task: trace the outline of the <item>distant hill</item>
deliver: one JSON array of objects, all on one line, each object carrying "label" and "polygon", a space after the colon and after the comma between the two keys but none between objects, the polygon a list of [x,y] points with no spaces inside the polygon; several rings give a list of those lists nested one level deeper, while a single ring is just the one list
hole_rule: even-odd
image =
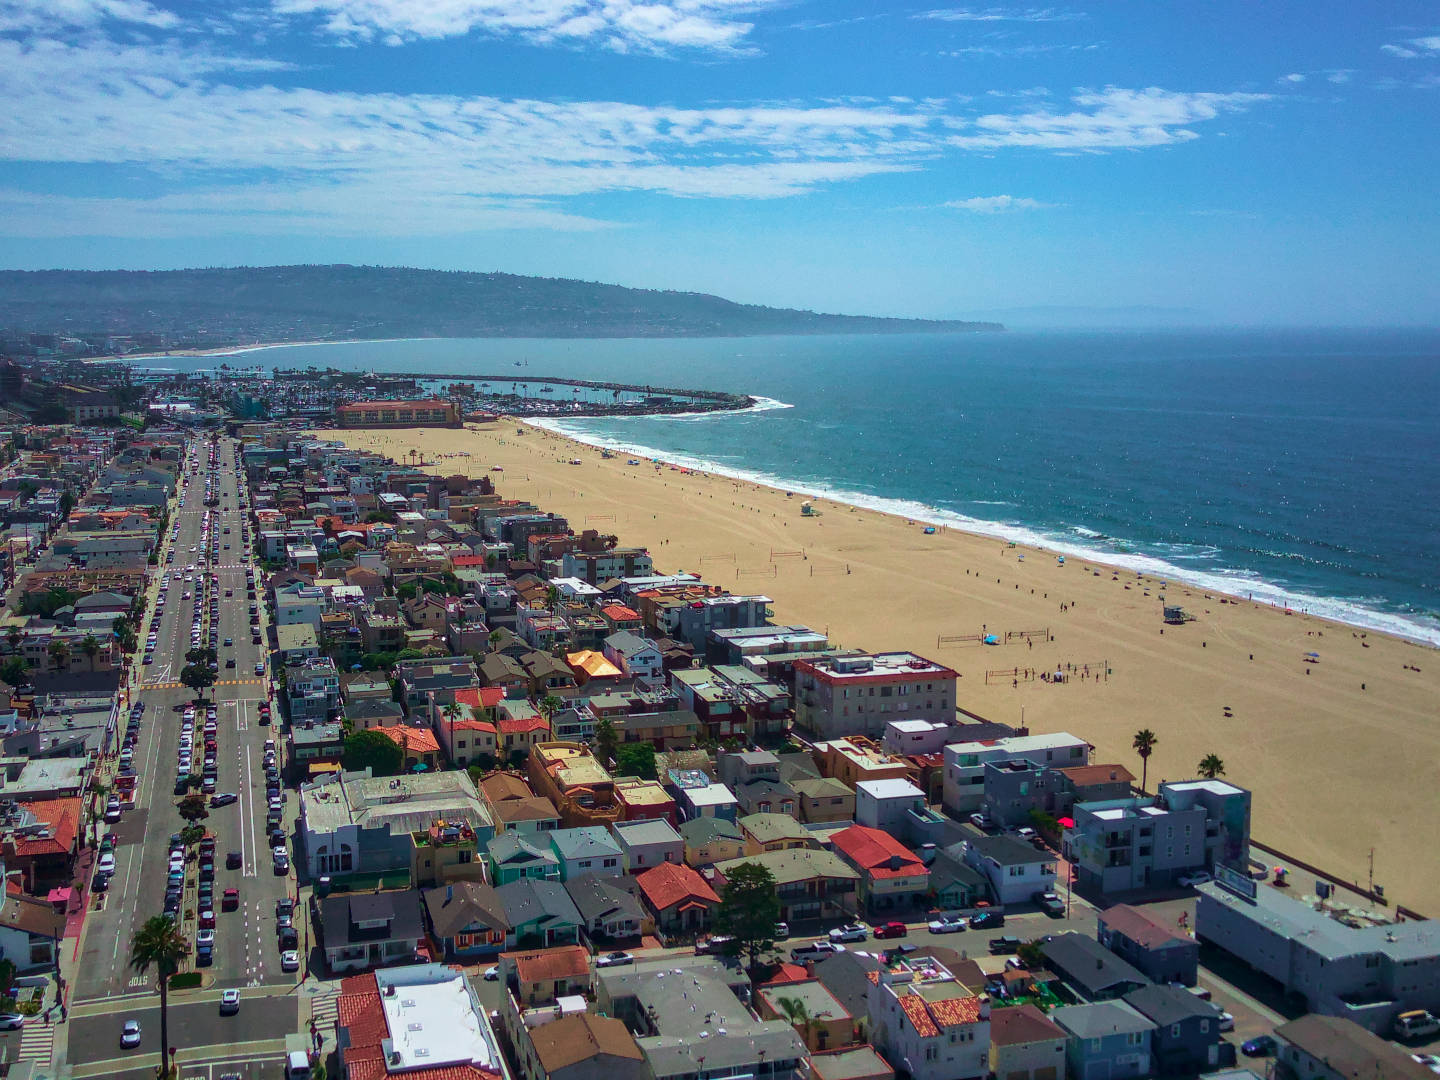
[{"label": "distant hill", "polygon": [[707,294],[645,290],[575,280],[342,264],[153,271],[0,271],[0,326],[15,332],[59,333],[74,336],[160,334],[170,343],[209,345],[300,340],[426,337],[641,337],[944,332],[1004,329],[999,323],[901,319],[840,315],[740,304]]}]

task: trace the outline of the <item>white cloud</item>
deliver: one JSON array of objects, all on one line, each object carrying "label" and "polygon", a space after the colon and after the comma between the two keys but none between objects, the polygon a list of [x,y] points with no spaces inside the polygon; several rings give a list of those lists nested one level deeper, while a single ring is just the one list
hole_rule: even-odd
[{"label": "white cloud", "polygon": [[1326,72],[1325,76],[1328,82],[1339,85],[1349,83],[1354,75],[1354,69],[1335,69]]},{"label": "white cloud", "polygon": [[1174,92],[1152,87],[1140,91],[1109,87],[1102,91],[1084,91],[1071,98],[1077,109],[1063,114],[1044,109],[1015,114],[993,114],[970,120],[950,120],[957,132],[945,140],[949,145],[967,149],[990,149],[1025,147],[1074,152],[1095,152],[1169,145],[1198,138],[1192,126],[1270,99],[1270,95],[1250,93],[1196,93]]},{"label": "white cloud", "polygon": [[175,28],[181,22],[173,13],[159,8],[145,0],[0,0],[0,32],[53,30],[59,28],[87,28],[99,26],[108,20],[163,29]]},{"label": "white cloud", "polygon": [[914,14],[911,18],[949,22],[1027,22],[1031,23],[1073,21],[1089,18],[1085,13],[1052,8],[1010,8],[993,7],[984,9],[962,8],[935,9]]},{"label": "white cloud", "polygon": [[1305,82],[1307,77],[1305,74],[1297,73],[1291,73],[1280,77],[1276,82],[1282,85],[1289,84],[1297,84]]},{"label": "white cloud", "polygon": [[742,50],[754,24],[740,18],[746,13],[777,5],[781,0],[272,0],[274,11],[291,16],[316,16],[322,32],[345,41],[381,41],[387,43],[461,36],[475,32],[500,37],[517,36],[539,44],[593,42],[618,51],[662,52],[677,48],[727,52]]},{"label": "white cloud", "polygon": [[[0,161],[116,167],[116,198],[79,198],[26,193],[12,175],[0,197],[0,235],[171,235],[234,231],[334,235],[382,230],[418,235],[492,228],[594,229],[609,224],[571,200],[633,190],[679,198],[767,199],[789,197],[871,176],[918,170],[949,153],[1009,147],[1075,151],[1163,145],[1195,137],[1192,126],[1263,99],[1263,95],[1201,94],[1110,89],[1074,96],[1070,112],[1023,104],[1025,111],[970,114],[966,99],[840,98],[828,101],[719,104],[690,108],[611,101],[570,101],[435,94],[364,93],[251,83],[254,75],[286,67],[275,60],[181,47],[179,43],[121,44],[88,31],[70,43],[41,38],[0,42]],[[140,177],[153,195],[134,198]],[[1031,208],[1020,198],[1010,209]]]},{"label": "white cloud", "polygon": [[1440,35],[1431,35],[1406,40],[1404,43],[1388,43],[1380,46],[1381,51],[1393,56],[1406,59],[1411,59],[1424,56],[1429,57],[1440,54]]},{"label": "white cloud", "polygon": [[961,200],[948,201],[941,205],[947,208],[956,209],[982,214],[995,214],[1007,212],[1033,209],[1050,208],[1056,205],[1038,201],[1032,198],[999,195],[997,196],[979,196]]}]

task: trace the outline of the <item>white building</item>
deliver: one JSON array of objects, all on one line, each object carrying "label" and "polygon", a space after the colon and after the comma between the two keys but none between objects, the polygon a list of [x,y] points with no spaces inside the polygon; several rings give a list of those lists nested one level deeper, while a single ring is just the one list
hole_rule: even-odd
[{"label": "white building", "polygon": [[1027,760],[1038,765],[1062,768],[1089,764],[1090,746],[1085,740],[1065,732],[1003,738],[991,741],[953,743],[944,747],[943,804],[946,811],[956,816],[968,814],[981,808],[985,800],[984,777],[986,764],[1015,760]]},{"label": "white building", "polygon": [[904,777],[887,779],[858,781],[855,788],[856,798],[855,822],[901,837],[909,834],[908,815],[913,812],[923,812],[927,807],[924,792]]},{"label": "white building", "polygon": [[941,753],[946,745],[962,735],[959,725],[941,720],[918,719],[892,720],[886,725],[882,740],[883,749],[896,754],[922,754]]},{"label": "white building", "polygon": [[872,1044],[897,1071],[905,1070],[914,1080],[965,1080],[989,1075],[990,1005],[988,996],[971,994],[941,962],[931,957],[899,958],[879,969],[877,986],[868,993],[869,1023]]}]

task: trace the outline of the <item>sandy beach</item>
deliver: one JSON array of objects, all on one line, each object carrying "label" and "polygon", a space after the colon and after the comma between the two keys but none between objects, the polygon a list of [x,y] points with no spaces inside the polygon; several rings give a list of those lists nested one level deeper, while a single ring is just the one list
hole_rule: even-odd
[{"label": "sandy beach", "polygon": [[[728,478],[603,458],[600,451],[514,421],[463,430],[318,432],[400,459],[414,447],[434,472],[492,473],[499,490],[565,516],[573,528],[617,533],[623,544],[647,546],[662,570],[688,569],[736,593],[761,593],[773,597],[777,623],[805,623],[849,647],[915,650],[960,672],[959,703],[971,713],[1038,731],[1068,730],[1093,742],[1096,762],[1120,762],[1141,774],[1131,736],[1146,726],[1159,736],[1147,782],[1193,777],[1197,761],[1212,751],[1225,761],[1225,777],[1254,791],[1253,834],[1348,881],[1366,882],[1372,847],[1375,880],[1392,900],[1434,915],[1440,862],[1418,850],[1440,787],[1440,658],[1433,649],[1383,635],[1136,575],[1070,556],[1062,566],[1052,554],[947,529],[927,535],[918,523],[817,498],[815,517],[801,517],[801,496]],[[1047,629],[1051,638],[992,646],[943,638]],[[1161,594],[1196,618],[1179,628],[1163,623]],[[1026,676],[1071,667],[1080,674],[1061,685]]]}]

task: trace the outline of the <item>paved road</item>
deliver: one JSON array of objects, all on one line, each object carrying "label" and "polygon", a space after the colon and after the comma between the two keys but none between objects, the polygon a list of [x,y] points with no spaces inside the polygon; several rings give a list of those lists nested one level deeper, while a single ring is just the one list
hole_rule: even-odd
[{"label": "paved road", "polygon": [[[126,952],[133,933],[149,917],[162,911],[168,838],[183,827],[173,791],[183,710],[193,694],[177,684],[190,638],[194,594],[207,583],[184,581],[186,566],[212,555],[217,582],[219,640],[232,639],[232,646],[218,645],[221,666],[216,687],[218,791],[239,794],[238,803],[213,810],[204,824],[217,839],[215,894],[217,923],[214,965],[203,970],[217,987],[294,982],[296,976],[281,973],[274,929],[274,905],[279,896],[296,894],[293,876],[274,876],[265,833],[264,741],[279,734],[259,724],[258,706],[267,693],[268,677],[256,677],[253,664],[265,657],[265,645],[252,645],[244,573],[248,558],[241,541],[243,516],[238,505],[240,478],[233,463],[234,442],[222,439],[216,485],[222,506],[213,508],[211,543],[219,552],[200,550],[204,512],[205,454],[201,449],[201,475],[186,474],[185,505],[172,507],[172,524],[179,528],[176,541],[166,536],[161,566],[171,577],[163,616],[154,620],[157,637],[153,664],[139,668],[144,683],[139,696],[147,706],[135,754],[138,777],[136,804],[112,830],[118,838],[117,867],[103,910],[91,912],[72,1000],[78,1003],[154,988],[154,978],[137,977],[126,968]],[[182,909],[182,929],[193,938],[196,931],[196,870],[192,862]],[[241,906],[236,912],[220,912],[217,901],[227,887],[240,888]],[[226,870],[225,855],[232,850],[242,852],[243,870]],[[203,734],[195,749],[196,767],[203,756]],[[295,799],[287,796],[287,819],[293,820]],[[201,614],[209,630],[208,593]],[[197,735],[203,726],[203,708],[197,719]]]},{"label": "paved road", "polygon": [[[223,1017],[218,1010],[219,991],[204,993],[200,999],[170,1004],[169,1019],[172,1042],[181,1047],[221,1047],[283,1037],[300,1030],[299,1001],[295,994],[244,997],[238,1014]],[[77,1066],[97,1062],[115,1062],[118,1069],[126,1066],[131,1058],[158,1053],[160,1046],[160,1023],[158,997],[146,999],[138,1005],[106,1014],[71,1017],[70,1064]],[[122,1024],[131,1018],[140,1022],[143,1037],[139,1050],[125,1051],[118,1046]]]}]

